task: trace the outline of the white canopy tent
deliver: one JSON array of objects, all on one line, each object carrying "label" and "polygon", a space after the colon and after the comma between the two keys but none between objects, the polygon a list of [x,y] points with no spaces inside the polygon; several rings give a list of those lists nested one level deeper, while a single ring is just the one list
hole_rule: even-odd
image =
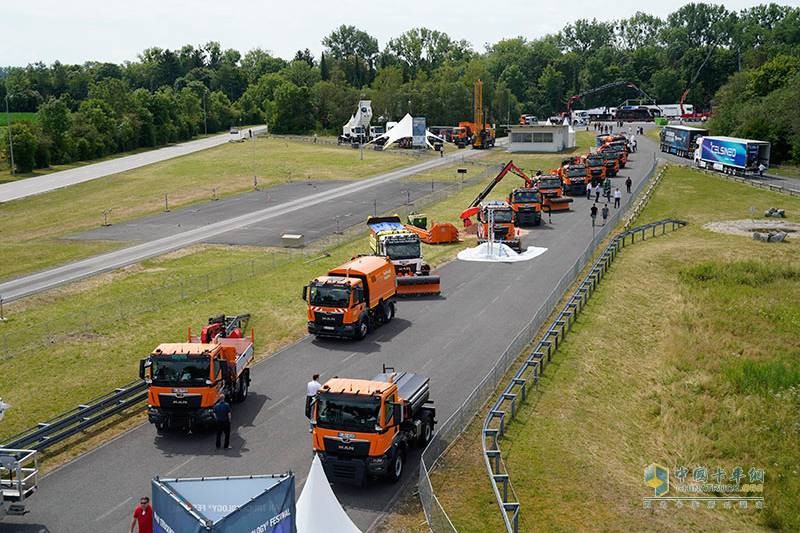
[{"label": "white canopy tent", "polygon": [[[413,117],[407,113],[399,122],[388,131],[367,144],[375,143],[378,139],[386,139],[383,145],[384,149],[404,138],[411,138],[413,135]],[[434,149],[429,139],[432,138],[444,142],[444,139],[431,133],[430,131],[426,129],[426,143],[429,148]]]},{"label": "white canopy tent", "polygon": [[330,486],[319,457],[315,455],[306,481],[301,494],[296,504],[296,525],[298,533],[361,533],[340,505]]}]

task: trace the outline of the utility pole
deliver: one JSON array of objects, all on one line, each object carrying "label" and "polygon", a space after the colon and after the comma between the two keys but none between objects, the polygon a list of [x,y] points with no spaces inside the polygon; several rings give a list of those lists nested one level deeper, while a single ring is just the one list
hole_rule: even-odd
[{"label": "utility pole", "polygon": [[11,128],[12,124],[9,109],[9,96],[7,93],[5,96],[6,113],[7,117],[7,125],[9,141],[10,151],[9,149],[11,170],[12,176],[15,176],[15,167],[13,145],[13,141]]},{"label": "utility pole", "polygon": [[206,100],[206,92],[208,91],[204,91],[203,94],[203,103],[204,123],[204,132],[207,136],[208,132],[207,123]]}]

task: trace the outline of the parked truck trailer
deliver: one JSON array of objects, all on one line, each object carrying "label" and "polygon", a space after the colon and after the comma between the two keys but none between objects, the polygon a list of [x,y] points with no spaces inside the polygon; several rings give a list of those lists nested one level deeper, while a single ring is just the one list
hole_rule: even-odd
[{"label": "parked truck trailer", "polygon": [[669,125],[664,127],[660,133],[660,151],[666,153],[672,154],[689,159],[693,157],[696,146],[697,138],[705,136],[709,133],[707,129],[693,127],[680,125]]},{"label": "parked truck trailer", "polygon": [[744,176],[758,172],[759,165],[769,166],[770,148],[770,142],[721,136],[698,137],[694,157],[695,163],[698,167],[715,170],[723,173]]}]

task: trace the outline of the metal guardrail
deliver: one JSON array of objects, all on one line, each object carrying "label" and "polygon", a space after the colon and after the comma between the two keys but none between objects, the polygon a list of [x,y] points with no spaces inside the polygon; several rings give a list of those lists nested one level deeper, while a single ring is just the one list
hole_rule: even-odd
[{"label": "metal guardrail", "polygon": [[[583,253],[565,273],[528,323],[518,334],[499,357],[495,364],[465,400],[447,420],[441,424],[422,454],[419,472],[418,493],[430,529],[437,533],[441,531],[452,532],[457,531],[434,492],[430,478],[430,472],[435,468],[438,461],[463,432],[476,415],[492,396],[511,365],[518,359],[520,353],[529,345],[561,298],[593,256],[595,250],[608,236],[623,214],[620,209],[611,216],[606,225],[601,228],[587,245]],[[637,184],[632,192],[635,198],[649,182],[656,167],[656,161],[654,157],[651,161],[639,161],[639,164],[651,164],[644,179]]]},{"label": "metal guardrail", "polygon": [[639,234],[641,240],[646,240],[649,231],[655,237],[659,227],[664,235],[669,225],[672,231],[687,224],[684,220],[666,219],[627,230],[614,237],[592,266],[587,274],[533,348],[487,413],[482,428],[482,445],[485,464],[498,505],[502,511],[503,519],[508,532],[517,532],[521,505],[516,496],[507,470],[501,456],[500,441],[510,420],[515,418],[520,402],[524,402],[532,388],[537,389],[539,378],[566,335],[621,249],[626,245],[628,236],[632,245]]},{"label": "metal guardrail", "polygon": [[[133,406],[147,398],[146,386],[143,381],[137,380],[47,421],[38,424],[12,437],[7,441],[0,444],[0,448],[25,448],[40,451],[77,434],[121,411]],[[462,188],[482,181],[497,171],[496,165],[478,164],[482,171],[461,182],[453,183],[419,198],[402,209],[392,209],[393,213],[416,209],[440,201],[460,192]],[[330,248],[353,236],[345,234],[324,242],[326,248]],[[251,263],[248,268],[241,269],[245,274],[255,275],[256,267]],[[118,318],[123,319],[133,314],[119,310]],[[230,282],[234,281],[233,271],[228,272]],[[209,291],[209,282],[206,278],[205,293]],[[182,282],[181,287],[181,299],[185,298]],[[154,298],[145,298],[147,302]],[[467,164],[474,165],[471,160]],[[111,316],[117,317],[112,311]]]},{"label": "metal guardrail", "polygon": [[638,200],[633,208],[629,212],[626,218],[624,229],[629,230],[632,223],[638,217],[642,210],[648,203],[655,189],[658,185],[668,169],[668,164],[665,164],[659,171],[655,178],[651,180],[647,188]]},{"label": "metal guardrail", "polygon": [[39,424],[12,437],[1,445],[0,448],[18,449],[23,448],[41,451],[76,434],[81,432],[117,413],[145,400],[147,396],[146,385],[144,381],[138,380],[123,387],[118,388],[85,404],[80,405],[70,411]]}]

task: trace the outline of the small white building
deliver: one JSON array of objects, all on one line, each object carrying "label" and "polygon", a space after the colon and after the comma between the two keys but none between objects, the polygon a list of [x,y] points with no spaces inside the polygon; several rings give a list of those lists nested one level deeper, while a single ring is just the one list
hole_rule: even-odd
[{"label": "small white building", "polygon": [[545,123],[541,123],[534,125],[514,125],[510,127],[509,134],[508,152],[558,152],[575,147],[576,143],[574,130],[569,125],[553,125]]}]

